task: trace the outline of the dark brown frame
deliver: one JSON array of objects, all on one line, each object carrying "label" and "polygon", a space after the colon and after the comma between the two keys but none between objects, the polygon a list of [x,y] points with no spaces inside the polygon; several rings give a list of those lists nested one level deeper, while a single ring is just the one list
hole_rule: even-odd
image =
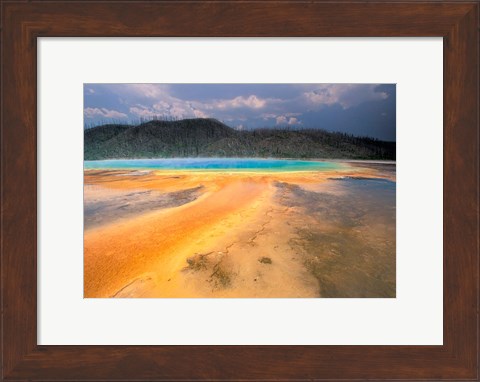
[{"label": "dark brown frame", "polygon": [[[479,3],[475,1],[364,2],[292,1],[187,1],[183,2],[163,1],[146,2],[128,1],[60,1],[3,1],[1,5],[2,16],[1,77],[2,112],[1,131],[1,246],[2,380],[232,380],[383,379],[478,380],[479,184]],[[43,36],[376,36],[443,36],[444,45],[444,346],[37,346],[37,273],[36,120],[37,116],[36,39]]]}]

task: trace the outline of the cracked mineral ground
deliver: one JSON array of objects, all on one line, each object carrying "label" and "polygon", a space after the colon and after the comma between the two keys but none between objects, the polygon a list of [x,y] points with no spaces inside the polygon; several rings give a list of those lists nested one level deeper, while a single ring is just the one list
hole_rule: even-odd
[{"label": "cracked mineral ground", "polygon": [[347,163],[341,170],[284,172],[278,171],[227,172],[154,170],[148,171],[114,170],[85,170],[84,209],[84,296],[88,298],[103,297],[228,297],[245,298],[262,297],[285,298],[389,298],[396,296],[395,164],[371,164],[365,163]]}]

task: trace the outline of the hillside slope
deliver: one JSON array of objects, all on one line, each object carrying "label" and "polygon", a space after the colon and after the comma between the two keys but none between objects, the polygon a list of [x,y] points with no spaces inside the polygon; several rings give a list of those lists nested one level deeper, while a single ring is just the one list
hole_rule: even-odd
[{"label": "hillside slope", "polygon": [[247,131],[235,130],[214,119],[202,119],[198,118],[175,121],[151,121],[134,126],[110,124],[86,129],[84,135],[84,154],[85,160],[124,158],[206,157],[255,157],[357,159],[372,159],[395,160],[395,142],[385,142],[367,138],[356,137],[341,133],[334,133],[316,129],[291,130],[270,128]]}]

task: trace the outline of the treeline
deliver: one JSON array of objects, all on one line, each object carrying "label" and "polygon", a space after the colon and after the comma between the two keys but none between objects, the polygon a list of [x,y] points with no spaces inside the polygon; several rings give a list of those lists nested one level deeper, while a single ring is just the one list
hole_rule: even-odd
[{"label": "treeline", "polygon": [[395,142],[387,142],[365,137],[357,137],[348,134],[317,129],[309,129],[291,130],[283,128],[266,128],[251,130],[235,130],[214,119],[199,119],[169,120],[153,120],[136,125],[110,124],[93,127],[85,130],[84,150],[85,160],[124,158],[208,157],[266,157],[291,158],[371,159],[395,160]]}]

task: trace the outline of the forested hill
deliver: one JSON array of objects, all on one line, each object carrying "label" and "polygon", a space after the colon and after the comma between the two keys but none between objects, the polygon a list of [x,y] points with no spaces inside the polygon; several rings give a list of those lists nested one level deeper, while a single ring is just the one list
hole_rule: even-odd
[{"label": "forested hill", "polygon": [[137,125],[108,124],[86,129],[84,133],[84,154],[85,160],[124,158],[204,157],[266,157],[289,158],[372,159],[395,160],[395,142],[386,142],[368,138],[356,137],[342,133],[337,133],[316,129],[307,129],[293,130],[278,128],[267,128],[252,130],[235,130],[214,119],[198,119],[171,121],[155,120]]}]

